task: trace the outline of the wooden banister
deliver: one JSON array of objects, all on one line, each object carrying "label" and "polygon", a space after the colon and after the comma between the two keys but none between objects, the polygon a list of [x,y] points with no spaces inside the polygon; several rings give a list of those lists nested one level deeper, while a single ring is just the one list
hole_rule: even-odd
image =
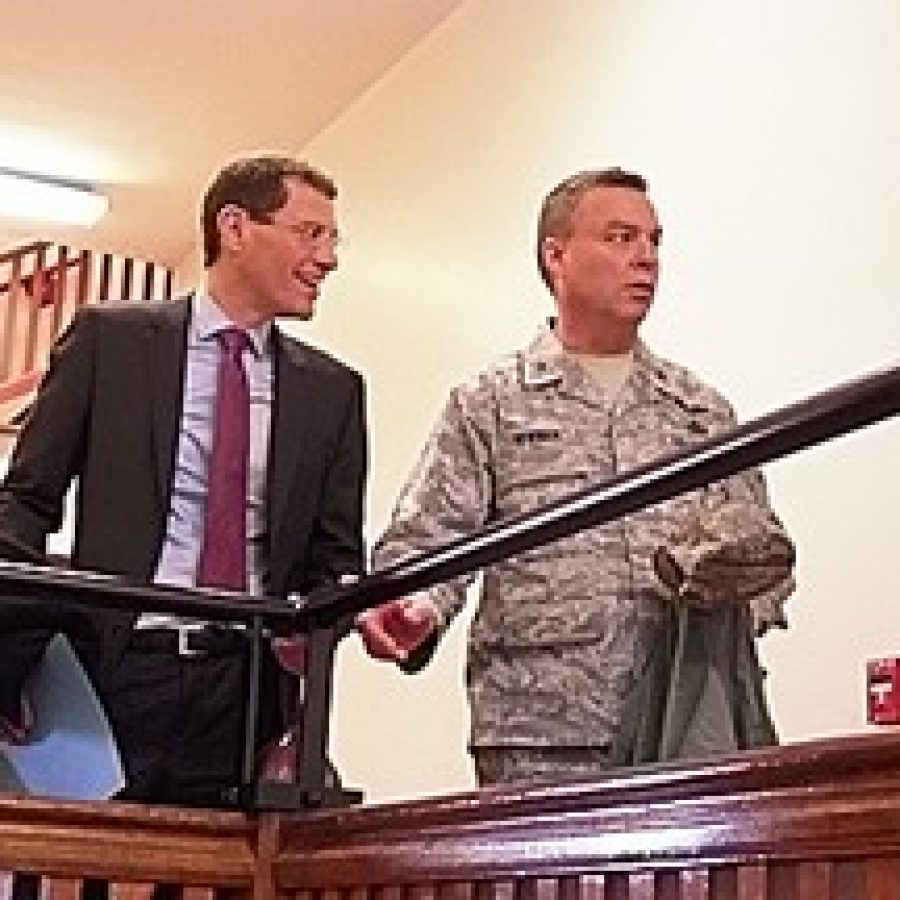
[{"label": "wooden banister", "polygon": [[[32,297],[35,302],[28,305],[26,314],[27,318],[27,325],[25,341],[25,355],[24,372],[34,371],[37,363],[38,349],[38,320],[41,307],[45,305],[40,297],[34,297],[35,289],[43,286],[43,273],[45,269],[47,248],[42,246],[35,253],[35,267],[31,277]],[[41,283],[39,287],[38,283],[39,279]]]},{"label": "wooden banister", "polygon": [[[116,256],[110,253],[96,255],[88,251],[76,251],[44,241],[36,241],[0,252],[0,405],[19,399],[24,402],[41,378],[51,347],[78,308],[90,304],[166,301],[172,297],[173,282],[171,270],[163,269],[163,278],[158,278],[158,266],[151,262]],[[0,410],[0,434],[14,433],[17,429],[11,418],[18,410]],[[112,284],[117,277],[117,288]]]},{"label": "wooden banister", "polygon": [[0,867],[42,874],[60,882],[80,883],[85,879],[101,879],[125,885],[168,883],[204,888],[238,888],[251,891],[257,870],[256,822],[240,814],[108,803],[55,803],[0,794]]},{"label": "wooden banister", "polygon": [[646,768],[593,783],[573,783],[542,788],[513,787],[398,804],[291,815],[208,812],[128,805],[59,803],[0,796],[0,866],[48,875],[52,887],[68,897],[85,877],[116,882],[118,897],[147,897],[155,882],[189,886],[188,897],[246,896],[303,900],[884,900],[900,898],[900,732],[811,742],[755,752],[703,764]]},{"label": "wooden banister", "polygon": [[46,241],[35,241],[30,243],[13,247],[0,253],[0,265],[11,262],[16,258],[21,258],[34,253],[41,248],[46,248],[51,246],[50,242]]},{"label": "wooden banister", "polygon": [[16,378],[7,380],[0,384],[0,404],[7,403],[19,397],[30,393],[37,388],[42,376],[42,371],[33,368],[32,370]]},{"label": "wooden banister", "polygon": [[[64,278],[66,269],[79,266],[79,260],[63,258],[68,254],[68,248],[63,245],[60,249],[61,258],[59,262],[52,266],[43,269],[37,268],[30,274],[19,279],[24,289],[33,295],[35,276],[47,278],[46,287],[41,293],[46,296],[46,300],[38,305],[47,305],[55,300],[54,293],[59,291],[59,279]],[[12,278],[0,283],[0,298],[4,299],[3,295],[10,293],[16,279]]]},{"label": "wooden banister", "polygon": [[4,318],[4,326],[0,348],[0,375],[5,380],[11,377],[13,369],[13,358],[15,343],[14,337],[19,297],[22,289],[22,256],[14,256],[10,262],[12,275],[9,280],[8,299]]},{"label": "wooden banister", "polygon": [[900,734],[814,742],[751,753],[702,765],[649,768],[594,784],[495,790],[390,807],[352,810],[283,822],[281,848],[275,862],[275,883],[285,892],[319,897],[388,890],[402,896],[544,898],[613,897],[625,900],[695,897],[719,900],[795,900],[799,898],[900,898]]}]

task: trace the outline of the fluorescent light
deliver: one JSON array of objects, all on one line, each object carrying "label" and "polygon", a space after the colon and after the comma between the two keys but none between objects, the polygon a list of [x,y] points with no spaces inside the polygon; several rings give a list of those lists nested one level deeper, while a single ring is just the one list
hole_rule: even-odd
[{"label": "fluorescent light", "polygon": [[108,199],[89,186],[63,182],[9,170],[0,170],[0,217],[21,218],[67,225],[91,227],[108,209]]}]

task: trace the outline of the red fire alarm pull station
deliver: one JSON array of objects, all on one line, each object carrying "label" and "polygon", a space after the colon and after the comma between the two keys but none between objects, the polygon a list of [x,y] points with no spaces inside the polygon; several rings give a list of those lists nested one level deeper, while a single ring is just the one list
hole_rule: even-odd
[{"label": "red fire alarm pull station", "polygon": [[875,724],[900,724],[900,658],[883,658],[867,661],[868,721]]}]

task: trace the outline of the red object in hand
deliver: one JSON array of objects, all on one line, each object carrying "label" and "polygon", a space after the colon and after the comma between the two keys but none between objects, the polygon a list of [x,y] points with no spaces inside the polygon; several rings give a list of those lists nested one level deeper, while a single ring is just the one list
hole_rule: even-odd
[{"label": "red object in hand", "polygon": [[867,661],[868,721],[875,724],[900,724],[900,658],[884,658]]}]

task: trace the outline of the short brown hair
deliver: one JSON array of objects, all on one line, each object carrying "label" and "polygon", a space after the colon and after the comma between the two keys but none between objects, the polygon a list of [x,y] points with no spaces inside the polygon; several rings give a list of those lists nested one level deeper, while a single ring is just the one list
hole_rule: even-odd
[{"label": "short brown hair", "polygon": [[550,236],[560,236],[567,233],[575,207],[585,193],[597,187],[624,187],[646,194],[647,187],[645,179],[640,174],[617,167],[585,170],[568,177],[549,192],[543,201],[538,221],[537,242],[537,262],[542,279],[548,287],[552,287],[550,279],[544,263],[542,250],[545,239]]},{"label": "short brown hair", "polygon": [[254,219],[263,219],[266,215],[282,208],[288,200],[287,182],[295,180],[308,185],[332,200],[337,196],[337,187],[326,175],[304,162],[281,156],[263,156],[232,161],[219,171],[205,193],[202,210],[202,225],[205,268],[213,265],[219,257],[221,248],[217,220],[218,212],[226,205],[234,205],[244,210]]}]

